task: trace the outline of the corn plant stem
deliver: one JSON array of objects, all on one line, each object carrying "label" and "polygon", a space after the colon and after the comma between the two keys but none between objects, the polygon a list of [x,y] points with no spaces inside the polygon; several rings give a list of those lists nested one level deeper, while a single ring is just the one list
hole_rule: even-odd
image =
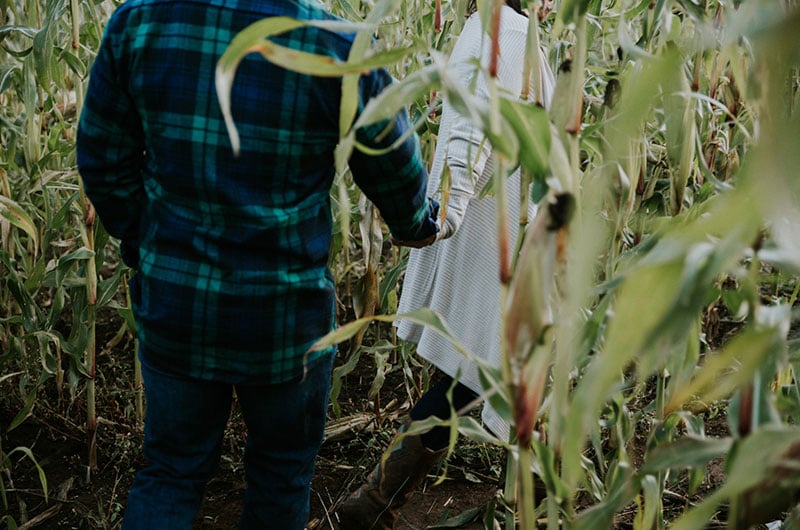
[{"label": "corn plant stem", "polygon": [[[587,52],[587,25],[586,16],[582,15],[576,22],[575,35],[575,52],[573,64],[573,85],[569,88],[574,91],[573,102],[576,106],[573,123],[567,125],[568,132],[567,137],[569,155],[572,174],[574,178],[573,192],[576,204],[575,208],[579,216],[582,209],[580,187],[577,180],[581,172],[580,167],[580,125],[582,120],[583,90]],[[567,496],[563,502],[563,507],[554,502],[547,502],[547,510],[548,528],[557,528],[561,515],[562,508],[568,520],[573,520],[574,504],[573,496]],[[569,377],[559,377],[556,372],[554,379],[553,396],[554,400],[562,399],[566,400],[569,393]],[[553,426],[553,432],[558,433],[562,430],[561,423],[563,419],[556,413],[551,420],[555,422]],[[567,362],[561,364],[563,375],[567,375],[572,368]],[[573,322],[563,322],[558,327],[567,326],[571,328],[576,327]],[[575,282],[565,281],[562,285],[571,285]],[[573,315],[567,314],[564,316],[572,321]],[[568,349],[569,344],[562,344],[561,348]],[[554,439],[558,440],[562,437],[558,435]],[[573,356],[568,353],[567,358]]]},{"label": "corn plant stem", "polygon": [[134,376],[135,398],[135,406],[136,418],[139,425],[143,425],[145,408],[144,397],[144,390],[141,361],[138,355],[139,346],[139,342],[138,338],[134,338]]},{"label": "corn plant stem", "polygon": [[89,377],[87,383],[87,428],[89,448],[89,457],[88,466],[90,470],[97,470],[97,451],[96,440],[97,422],[96,407],[95,360],[95,324],[96,306],[92,303],[88,308],[88,326],[89,330],[86,353],[87,357],[86,363],[89,368]]},{"label": "corn plant stem", "polygon": [[788,304],[789,308],[793,307],[798,298],[798,294],[800,294],[800,277],[798,277],[796,282],[795,287],[789,299]]},{"label": "corn plant stem", "polygon": [[[93,255],[86,263],[87,333],[87,342],[84,354],[84,363],[88,374],[87,387],[87,423],[88,445],[88,468],[91,472],[97,469],[97,457],[96,434],[97,426],[95,373],[96,375],[96,310],[97,288],[97,271],[95,258]],[[81,236],[87,249],[94,252],[94,240],[95,218],[94,210],[85,194],[81,191],[80,203],[83,208],[83,223],[81,223]],[[79,178],[80,190],[85,189]]]},{"label": "corn plant stem", "polygon": [[550,494],[546,499],[547,525],[548,530],[561,530],[561,519],[559,515],[559,504],[555,498]]},{"label": "corn plant stem", "polygon": [[499,270],[500,296],[499,302],[501,343],[501,371],[504,385],[511,393],[515,387],[511,356],[506,338],[507,313],[506,309],[509,291],[510,273],[508,259],[509,250],[505,185],[504,172],[504,161],[502,157],[498,157],[494,178],[496,220],[497,226],[499,261],[500,265]]},{"label": "corn plant stem", "polygon": [[530,13],[528,25],[527,44],[525,67],[523,75],[523,80],[522,99],[526,100],[530,98],[532,88],[532,98],[535,103],[540,106],[544,106],[541,62],[539,59],[539,47],[540,47],[538,19],[537,13],[541,3],[540,0],[528,2],[528,12]]},{"label": "corn plant stem", "polygon": [[655,21],[655,11],[651,3],[651,7],[648,8],[646,17],[645,24],[649,33],[646,37],[646,45],[645,49],[652,54],[654,45],[654,38],[655,33],[654,29]]},{"label": "corn plant stem", "polygon": [[520,517],[520,526],[521,530],[534,530],[536,527],[536,521],[535,512],[536,504],[532,471],[531,473],[532,451],[530,445],[519,447],[519,468],[518,487],[519,491],[518,496],[518,510]]},{"label": "corn plant stem", "polygon": [[80,22],[79,18],[80,14],[79,5],[79,0],[70,0],[70,8],[72,23],[71,29],[72,33],[72,48],[76,50],[80,48]]},{"label": "corn plant stem", "polygon": [[27,23],[29,26],[33,26],[37,28],[41,28],[42,24],[42,20],[40,2],[34,0],[30,0],[27,4],[27,9],[24,9],[23,12],[27,11],[28,15],[27,19]]},{"label": "corn plant stem", "polygon": [[61,348],[56,346],[55,362],[56,366],[56,371],[55,376],[58,401],[59,406],[64,406],[64,401],[63,396],[64,370],[62,366],[62,361]]},{"label": "corn plant stem", "polygon": [[[0,194],[7,198],[11,198],[11,190],[7,172],[2,168],[0,168]],[[3,238],[2,245],[6,247],[6,251],[9,253],[9,257],[13,259],[15,256],[15,247],[10,240],[8,241]],[[4,295],[0,299],[1,307],[6,308],[10,307],[9,301],[10,293],[8,290],[4,290]]]},{"label": "corn plant stem", "polygon": [[[139,349],[139,345],[138,336],[135,329],[129,331],[134,335],[134,350],[133,354],[134,374],[135,410],[137,422],[142,426],[144,419],[144,405],[143,382],[141,362],[138,355]],[[128,285],[128,277],[127,272],[123,275],[123,286],[125,293],[127,307],[132,310],[132,304],[130,292]]]},{"label": "corn plant stem", "polygon": [[571,121],[567,125],[567,129],[570,134],[572,151],[570,157],[577,176],[579,167],[579,145],[578,138],[581,131],[582,115],[584,95],[585,70],[587,58],[587,23],[586,16],[582,15],[576,22],[575,33],[575,49],[573,67],[572,86],[569,88],[574,91],[572,103],[574,107]]},{"label": "corn plant stem", "polygon": [[[657,375],[656,402],[656,421],[663,422],[665,418],[666,398],[666,390],[667,382],[664,369]],[[658,500],[658,513],[662,513],[663,509],[663,502],[664,492],[666,488],[666,472],[660,471],[656,476],[659,491]],[[663,528],[663,518],[658,518],[658,525],[659,529]]]},{"label": "corn plant stem", "polygon": [[[760,422],[759,414],[760,410],[759,403],[762,391],[759,371],[756,371],[750,384],[742,389],[737,421],[739,437],[744,437],[750,434]],[[761,266],[758,253],[754,252],[747,271],[747,286],[744,291],[746,297],[749,304],[748,325],[752,326],[756,324],[755,320],[760,303],[758,289],[758,279]],[[735,530],[741,528],[740,521],[746,512],[749,502],[745,495],[735,495],[730,500],[728,520],[730,527]]]},{"label": "corn plant stem", "polygon": [[76,116],[81,116],[82,108],[84,100],[84,82],[76,73],[75,78],[76,82],[74,83],[75,91],[75,98]]},{"label": "corn plant stem", "polygon": [[[513,511],[505,511],[505,530],[515,530],[516,526],[515,519],[516,508],[518,500],[517,494],[518,472],[519,468],[512,449],[507,451],[506,472],[504,487],[504,497],[507,504],[513,508]],[[514,435],[512,431],[510,443],[513,443]]]},{"label": "corn plant stem", "polygon": [[[537,16],[529,16],[529,22],[526,55],[523,74],[523,85],[520,96],[522,100],[530,100],[531,78],[533,79],[533,99],[538,105],[543,106],[542,89],[543,85],[542,81],[541,64],[539,60],[539,44]],[[514,264],[521,248],[524,237],[525,229],[528,223],[528,210],[530,199],[530,186],[532,179],[524,167],[521,171],[520,194],[520,220],[517,241],[514,254]],[[540,2],[528,2],[528,9],[531,14],[535,13],[539,3]]]},{"label": "corn plant stem", "polygon": [[6,197],[11,198],[11,190],[8,175],[6,171],[2,168],[0,168],[0,194]]},{"label": "corn plant stem", "polygon": [[[509,390],[514,388],[511,361],[505,332],[506,322],[506,306],[511,275],[509,255],[508,224],[505,173],[505,165],[503,157],[498,157],[494,172],[494,188],[499,270],[498,273],[500,288],[501,356],[501,370],[504,383]],[[496,76],[499,51],[499,31],[503,0],[494,0],[491,26],[492,46],[492,55],[490,59],[488,84],[490,112],[490,129],[497,134],[500,128],[499,96]],[[506,530],[513,530],[515,526],[515,513],[520,508],[516,498],[517,488],[517,474],[513,471],[518,467],[513,464],[513,451],[510,450],[507,464],[504,494],[508,500],[510,494],[513,500],[511,504],[514,508],[513,512],[506,512],[505,521]]]},{"label": "corn plant stem", "polygon": [[530,201],[530,190],[531,178],[525,169],[521,167],[520,172],[520,203],[519,218],[517,236],[511,260],[512,271],[516,269],[516,266],[524,240],[526,229],[529,223],[528,212]]},{"label": "corn plant stem", "polygon": [[350,299],[352,290],[350,268],[350,254],[349,250],[350,238],[350,219],[351,221],[350,211],[351,203],[343,175],[338,175],[339,216],[340,228],[342,236],[342,247],[344,255],[344,264],[343,269],[345,272],[345,279],[344,296]]},{"label": "corn plant stem", "polygon": [[[498,272],[500,289],[501,336],[505,338],[505,328],[506,318],[505,309],[508,293],[508,288],[511,277],[508,232],[508,223],[505,174],[505,161],[502,156],[498,156],[496,165],[494,169],[494,183],[495,205],[499,268]],[[490,125],[494,131],[499,131],[499,121],[500,117],[498,88],[496,78],[490,76],[489,81]],[[512,378],[511,361],[509,357],[508,347],[504,338],[501,347],[501,369],[504,383],[510,388],[513,382]],[[496,14],[499,18],[499,9]]]}]

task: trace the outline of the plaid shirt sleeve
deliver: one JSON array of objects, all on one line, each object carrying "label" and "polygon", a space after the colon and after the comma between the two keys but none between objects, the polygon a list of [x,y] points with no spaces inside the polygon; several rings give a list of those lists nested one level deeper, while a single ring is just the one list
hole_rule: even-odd
[{"label": "plaid shirt sleeve", "polygon": [[120,81],[116,73],[111,47],[111,39],[105,38],[94,62],[87,92],[91,97],[86,99],[81,115],[77,136],[77,162],[86,192],[90,196],[107,231],[122,242],[122,258],[130,266],[136,268],[138,264],[138,220],[146,199],[141,170],[143,165],[145,147],[141,121],[127,91],[120,87]]},{"label": "plaid shirt sleeve", "polygon": [[[427,172],[421,158],[418,138],[415,134],[410,136],[396,148],[376,156],[355,150],[349,164],[355,181],[368,198],[376,205],[395,238],[399,240],[416,241],[424,239],[438,231],[436,221],[430,214],[431,210],[429,200],[426,196]],[[391,120],[370,125],[357,131],[357,140],[373,149],[386,149],[409,131],[411,127],[408,113],[404,110]],[[379,69],[362,76],[360,85],[363,101],[374,97],[393,81],[387,70]]]}]

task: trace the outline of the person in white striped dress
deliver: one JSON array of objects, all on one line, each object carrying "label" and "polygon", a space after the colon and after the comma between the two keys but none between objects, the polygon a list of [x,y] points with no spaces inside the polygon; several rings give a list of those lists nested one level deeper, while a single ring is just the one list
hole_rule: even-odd
[{"label": "person in white striped dress", "polygon": [[[447,164],[452,182],[446,202],[446,215],[435,244],[424,248],[412,248],[400,298],[398,314],[427,307],[439,313],[460,343],[477,356],[498,366],[500,360],[500,296],[495,201],[492,197],[478,198],[494,171],[494,159],[491,146],[479,126],[460,114],[445,99],[434,158],[427,192],[442,202],[441,182]],[[347,499],[338,512],[343,530],[392,529],[402,506],[446,450],[449,440],[449,427],[437,427],[419,436],[405,435],[390,454],[383,457],[365,483]],[[452,404],[456,411],[475,401],[482,391],[476,367],[435,330],[402,319],[397,325],[400,338],[417,343],[417,353],[437,368],[444,375],[412,408],[408,423],[430,417],[449,418],[451,403],[445,394],[453,385]],[[492,44],[471,1],[470,14],[448,60],[457,79],[484,99],[490,98],[486,70]],[[529,22],[521,10],[519,0],[507,0],[501,14],[500,39],[500,56],[497,81],[502,90],[518,98],[522,88],[527,34]],[[481,412],[485,427],[501,439],[508,440],[510,427],[487,403]],[[540,85],[544,105],[549,106],[555,80],[544,55],[540,52],[541,78],[531,80]],[[516,220],[519,214],[519,174],[518,170],[507,181],[509,219]],[[517,223],[511,222],[510,242],[517,237]],[[533,217],[535,207],[531,206],[529,217]]]}]

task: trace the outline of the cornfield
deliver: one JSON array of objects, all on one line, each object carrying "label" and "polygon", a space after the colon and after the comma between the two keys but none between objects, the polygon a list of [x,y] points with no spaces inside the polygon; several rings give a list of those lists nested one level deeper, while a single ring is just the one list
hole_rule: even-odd
[{"label": "cornfield", "polygon": [[[488,401],[517,427],[513,440],[498,440],[467,415],[444,422],[473,440],[507,448],[510,455],[504,493],[509,508],[497,513],[504,528],[613,528],[618,513],[633,506],[633,528],[701,529],[721,512],[728,528],[746,528],[769,521],[782,521],[785,528],[799,527],[800,401],[800,179],[800,3],[795,0],[537,0],[528,2],[530,53],[541,46],[558,76],[552,109],[545,111],[536,92],[520,86],[521,102],[498,95],[486,104],[452,81],[445,59],[464,20],[465,0],[327,1],[328,6],[360,32],[353,54],[335,73],[348,85],[363,69],[385,65],[399,81],[343,129],[334,196],[336,235],[330,263],[343,297],[352,298],[357,318],[318,342],[319,347],[352,339],[360,344],[334,373],[333,415],[337,414],[337,384],[363,355],[380,355],[384,365],[393,358],[368,340],[366,325],[394,320],[405,251],[380,252],[388,234],[352,183],[346,165],[354,127],[379,121],[406,106],[416,121],[424,152],[432,157],[442,96],[481,125],[501,161],[487,191],[503,204],[507,172],[521,165],[531,200],[539,205],[536,219],[508,219],[501,207],[497,223],[529,225],[522,241],[501,241],[500,247],[520,249],[497,274],[503,292],[504,358],[502,366],[480,366]],[[28,516],[10,504],[6,491],[22,458],[36,466],[42,457],[27,447],[4,447],[5,436],[44,409],[78,423],[85,438],[87,476],[97,468],[98,391],[120,394],[133,424],[141,419],[140,380],[131,372],[125,389],[94,386],[104,367],[96,361],[98,350],[132,338],[135,328],[125,295],[127,269],[82,192],[75,161],[74,137],[88,71],[114,3],[79,0],[0,0],[0,408],[13,409],[12,420],[0,428],[0,524],[15,529]],[[242,54],[269,47],[268,59],[305,72],[319,73],[317,58],[283,63],[283,50],[268,38],[286,29],[269,18],[240,34],[219,62],[218,92],[223,96]],[[663,502],[678,482],[691,494],[699,486],[711,461],[723,461],[726,480],[699,502],[666,513]],[[437,314],[422,309],[405,317],[436,329],[470,357]],[[96,319],[101,310],[118,315],[118,332],[107,344],[97,344]],[[711,414],[725,414],[729,434],[708,436],[704,427]],[[547,488],[544,503],[535,503],[531,468]],[[478,1],[482,20],[489,21],[497,0]],[[389,340],[387,349],[405,360],[409,349]],[[44,497],[50,493],[45,472],[39,474]],[[345,92],[342,105],[352,105],[355,91]],[[379,389],[384,372],[377,370],[373,387]]]}]

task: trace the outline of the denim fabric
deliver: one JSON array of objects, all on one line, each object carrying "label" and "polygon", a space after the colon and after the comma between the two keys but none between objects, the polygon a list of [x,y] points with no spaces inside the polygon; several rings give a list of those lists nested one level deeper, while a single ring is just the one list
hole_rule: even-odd
[{"label": "denim fabric", "polygon": [[201,507],[206,484],[218,466],[223,435],[230,413],[234,388],[248,431],[244,458],[247,486],[239,529],[278,530],[303,530],[309,515],[310,483],[318,450],[321,444],[326,418],[333,354],[311,364],[304,379],[275,385],[246,382],[235,384],[201,380],[163,371],[154,367],[143,358],[143,373],[147,406],[145,421],[144,455],[147,465],[138,472],[129,494],[123,525],[124,530],[153,529],[183,530],[191,528],[193,519]]}]

